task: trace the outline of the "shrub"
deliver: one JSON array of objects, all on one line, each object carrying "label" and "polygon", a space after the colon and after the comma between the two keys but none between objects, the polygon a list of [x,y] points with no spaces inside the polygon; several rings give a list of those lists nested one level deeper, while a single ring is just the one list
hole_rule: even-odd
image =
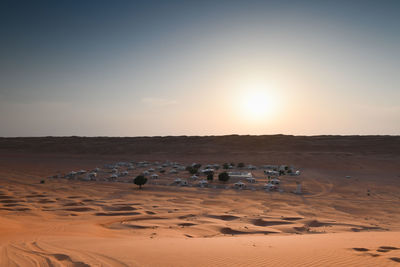
[{"label": "shrub", "polygon": [[229,169],[229,164],[228,163],[224,163],[223,165],[223,169]]},{"label": "shrub", "polygon": [[219,181],[226,182],[230,179],[228,178],[230,178],[228,173],[227,172],[223,172],[219,174],[218,177]]},{"label": "shrub", "polygon": [[207,175],[207,180],[209,181],[213,181],[214,177],[214,174],[211,172],[210,171]]},{"label": "shrub", "polygon": [[240,168],[246,167],[244,166],[246,165],[242,162],[238,163],[237,167]]},{"label": "shrub", "polygon": [[143,187],[141,186],[147,183],[147,178],[142,175],[140,175],[136,177],[133,182],[135,182],[133,183],[139,186],[139,190],[140,189]]}]

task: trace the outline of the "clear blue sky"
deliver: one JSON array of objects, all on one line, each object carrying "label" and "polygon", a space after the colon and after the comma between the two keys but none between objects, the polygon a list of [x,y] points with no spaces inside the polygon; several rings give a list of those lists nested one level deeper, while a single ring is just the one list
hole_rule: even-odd
[{"label": "clear blue sky", "polygon": [[69,135],[104,136],[245,134],[288,134],[305,135],[328,134],[400,134],[400,1],[84,1],[15,1],[0,2],[0,136],[28,136]]}]

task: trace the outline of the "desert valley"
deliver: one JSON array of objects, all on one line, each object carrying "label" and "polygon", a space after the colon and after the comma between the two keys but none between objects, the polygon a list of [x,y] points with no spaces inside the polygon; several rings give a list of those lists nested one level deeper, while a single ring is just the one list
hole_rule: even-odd
[{"label": "desert valley", "polygon": [[[276,266],[292,266],[296,265],[317,266],[399,266],[400,260],[400,138],[395,136],[242,136],[232,136],[104,138],[91,137],[0,138],[0,266]],[[300,172],[298,176],[283,172],[278,177],[280,181],[278,190],[265,190],[268,179],[264,166],[287,165]],[[218,180],[218,174],[225,171],[251,173],[255,181],[238,178],[223,182]],[[197,183],[208,178],[200,172],[210,164],[214,164],[215,177],[202,186]],[[147,182],[141,190],[131,180],[150,169]],[[194,163],[201,164],[196,179],[185,167]],[[91,170],[97,169],[100,175],[95,179],[86,179]],[[84,170],[88,172],[75,177],[67,176],[72,171]],[[117,172],[111,168],[118,162],[126,162]],[[224,163],[233,163],[234,167],[224,170]],[[175,184],[177,178],[188,182],[183,185]],[[241,189],[234,184],[240,181],[247,185]],[[295,193],[297,183],[302,185],[302,191]],[[113,179],[109,179],[113,173],[120,173]]]},{"label": "desert valley", "polygon": [[151,267],[322,266],[400,266],[400,1],[232,0],[205,1],[183,0],[99,0],[37,1],[25,0],[2,0],[0,8],[0,267],[32,267],[147,266]]}]

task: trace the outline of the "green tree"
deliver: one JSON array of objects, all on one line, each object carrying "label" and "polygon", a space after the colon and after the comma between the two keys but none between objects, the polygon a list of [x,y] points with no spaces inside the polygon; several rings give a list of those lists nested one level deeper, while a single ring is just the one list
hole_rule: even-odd
[{"label": "green tree", "polygon": [[139,186],[139,190],[140,189],[143,187],[141,186],[147,183],[147,178],[145,176],[141,175],[140,175],[136,177],[133,182],[135,182],[133,183]]},{"label": "green tree", "polygon": [[193,167],[191,166],[187,166],[186,169],[189,173],[193,175],[198,173],[198,168]]},{"label": "green tree", "polygon": [[209,181],[213,181],[214,177],[214,174],[211,172],[210,171],[207,175],[207,180]]},{"label": "green tree", "polygon": [[244,166],[246,165],[242,162],[238,163],[237,167],[240,168],[246,167]]},{"label": "green tree", "polygon": [[223,165],[223,169],[229,169],[229,164],[228,163],[224,163]]},{"label": "green tree", "polygon": [[195,163],[192,167],[196,169],[199,169],[202,165],[198,163],[196,165]]},{"label": "green tree", "polygon": [[230,177],[228,173],[227,172],[223,172],[218,175],[218,180],[223,182],[227,182],[228,181]]}]

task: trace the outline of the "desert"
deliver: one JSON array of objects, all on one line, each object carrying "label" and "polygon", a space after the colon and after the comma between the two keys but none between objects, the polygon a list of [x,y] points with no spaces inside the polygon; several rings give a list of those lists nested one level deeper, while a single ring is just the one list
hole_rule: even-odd
[{"label": "desert", "polygon": [[400,266],[400,0],[373,1],[259,0],[113,0],[71,0],[67,1],[29,0],[3,0],[0,4],[0,267],[29,267],[150,266],[155,267],[318,266]]},{"label": "desert", "polygon": [[[0,138],[0,163],[1,171],[0,198],[1,266],[243,266],[305,265],[310,266],[398,266],[400,259],[400,190],[399,186],[400,138],[387,136],[319,136],[311,137],[289,136],[238,136],[125,138],[46,137],[42,138]],[[216,163],[222,165],[226,162],[243,162],[257,166],[268,164],[290,164],[302,171],[299,176],[281,175],[281,191],[266,191],[261,188],[251,189],[252,184],[241,190],[215,179],[206,187],[162,184],[162,180],[171,181],[176,177],[190,178],[191,174],[185,170],[170,174],[161,174],[156,183],[150,179],[140,190],[131,180],[144,170],[139,168],[124,176],[129,181],[87,181],[76,179],[53,178],[55,174],[68,173],[72,170],[102,168],[108,164],[125,161],[179,162],[183,165]],[[256,180],[254,186],[261,185],[268,179],[260,170],[251,170]],[[294,194],[295,180],[300,180],[303,187],[302,194]]]}]

